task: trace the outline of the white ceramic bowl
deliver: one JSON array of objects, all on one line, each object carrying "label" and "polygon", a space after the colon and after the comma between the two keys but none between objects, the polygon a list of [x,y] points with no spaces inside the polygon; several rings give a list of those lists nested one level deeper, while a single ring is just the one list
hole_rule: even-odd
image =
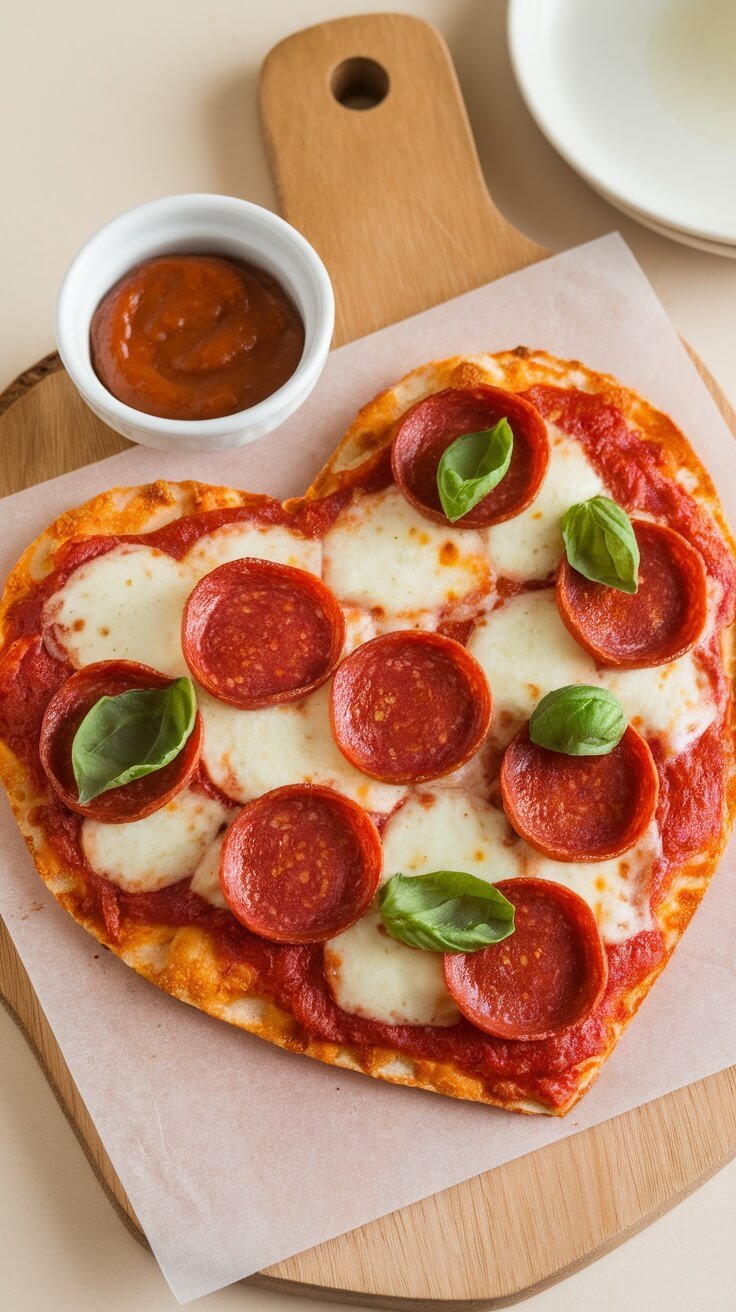
[{"label": "white ceramic bowl", "polygon": [[[82,398],[101,420],[130,440],[160,449],[197,451],[229,449],[252,442],[279,426],[305,401],[319,378],[328,355],[334,324],[334,298],[329,276],[319,256],[303,236],[281,218],[261,207],[233,197],[204,194],[170,196],[134,208],[114,219],[92,236],[77,254],[63,280],[57,305],[57,345],[64,365]],[[294,301],[304,322],[305,346],[296,372],[274,393],[250,408],[222,417],[203,420],[168,419],[141,412],[115,398],[97,377],[90,357],[90,323],[95,310],[107,291],[132,267],[151,256],[176,252],[214,253],[246,260],[273,275]]]}]

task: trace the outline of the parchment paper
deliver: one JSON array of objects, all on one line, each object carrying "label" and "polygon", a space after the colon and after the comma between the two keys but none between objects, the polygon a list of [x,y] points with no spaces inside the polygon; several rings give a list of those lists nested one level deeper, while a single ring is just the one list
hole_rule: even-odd
[{"label": "parchment paper", "polygon": [[[195,1298],[362,1223],[736,1063],[736,896],[734,851],[731,847],[686,938],[591,1092],[567,1119],[525,1118],[380,1083],[285,1053],[161,994],[100,947],[59,908],[40,882],[3,797],[0,818],[0,908],[85,1103],[173,1292],[181,1302]],[[59,512],[113,485],[192,477],[285,496],[303,490],[366,399],[417,364],[461,352],[492,351],[524,343],[613,373],[674,416],[707,464],[732,520],[736,522],[736,445],[648,283],[621,239],[613,235],[552,259],[334,352],[313,397],[282,429],[241,452],[180,457],[137,448],[4,500],[0,571],[4,577],[29,541]]]}]

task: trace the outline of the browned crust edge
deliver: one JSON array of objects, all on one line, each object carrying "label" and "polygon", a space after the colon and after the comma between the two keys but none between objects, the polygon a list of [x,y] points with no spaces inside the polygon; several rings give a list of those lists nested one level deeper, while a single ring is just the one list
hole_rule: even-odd
[{"label": "browned crust edge", "polygon": [[[284,1048],[342,1068],[356,1070],[396,1083],[527,1113],[566,1114],[586,1092],[667,960],[620,998],[620,1017],[610,1021],[606,1050],[575,1068],[575,1087],[564,1105],[554,1106],[530,1099],[523,1088],[509,1080],[488,1087],[451,1063],[413,1060],[392,1049],[333,1044],[309,1039],[292,1016],[258,993],[258,980],[250,968],[226,970],[213,936],[206,930],[155,925],[130,927],[121,943],[110,942],[97,922],[79,911],[84,881],[66,870],[30,816],[37,801],[27,769],[0,740],[0,774],[19,825],[41,877],[56,898],[86,930],[156,986],[187,1003]],[[356,467],[377,457],[390,440],[395,422],[407,406],[441,387],[489,383],[520,392],[537,383],[573,384],[602,395],[659,446],[671,477],[684,464],[695,479],[694,496],[708,507],[731,550],[736,551],[711,479],[674,422],[610,376],[591,371],[577,362],[559,361],[543,352],[520,349],[491,356],[457,357],[418,368],[364,407],[305,496],[289,506],[334,492],[353,480]],[[11,605],[48,571],[53,551],[76,535],[147,532],[183,515],[263,500],[232,489],[193,482],[173,483],[162,480],[136,488],[113,489],[60,516],[27,548],[8,578],[0,606],[0,625]],[[697,907],[718,864],[736,813],[736,785],[731,751],[726,806],[718,844],[677,872],[659,915],[670,955]],[[723,654],[730,674],[734,662],[731,634]]]}]

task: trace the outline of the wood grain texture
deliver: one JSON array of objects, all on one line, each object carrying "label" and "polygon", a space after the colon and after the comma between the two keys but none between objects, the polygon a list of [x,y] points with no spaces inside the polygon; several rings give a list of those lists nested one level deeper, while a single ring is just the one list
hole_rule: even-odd
[{"label": "wood grain texture", "polygon": [[[262,116],[283,212],[319,248],[335,284],[338,312],[336,341],[349,340],[544,257],[545,252],[506,224],[486,193],[451,62],[441,38],[425,24],[404,16],[373,15],[324,24],[288,39],[270,54],[262,73]],[[593,1260],[673,1206],[736,1154],[736,1070],[730,1070],[451,1189],[271,1267],[248,1282],[338,1301],[412,1308],[507,1306]],[[0,397],[0,492],[8,493],[110,454],[128,445],[86,410],[53,357],[46,357]],[[0,987],[35,1051],[108,1196],[143,1243],[145,1239],[99,1140],[4,927],[0,926]],[[388,95],[372,110],[346,109],[331,93],[336,69],[353,59],[336,81],[340,94],[370,99],[376,88],[374,61],[388,74]],[[735,435],[736,417],[706,370],[698,365]]]},{"label": "wood grain texture", "polygon": [[[0,450],[0,497],[112,455],[130,446],[130,442],[109,428],[91,412],[79,396],[56,356],[49,356],[15,380],[0,398],[0,432],[3,444]],[[2,406],[7,395],[12,399],[7,407]],[[46,365],[50,360],[58,363],[49,370]]]},{"label": "wood grain texture", "polygon": [[[321,24],[287,39],[272,50],[262,68],[260,94],[262,121],[282,213],[310,239],[324,259],[337,290],[336,343],[341,344],[535,262],[548,253],[510,226],[498,212],[486,189],[452,61],[442,37],[426,23],[409,16],[376,14]],[[362,111],[343,107],[331,92],[334,71],[355,57],[376,62],[388,74],[389,92],[376,107]]]}]

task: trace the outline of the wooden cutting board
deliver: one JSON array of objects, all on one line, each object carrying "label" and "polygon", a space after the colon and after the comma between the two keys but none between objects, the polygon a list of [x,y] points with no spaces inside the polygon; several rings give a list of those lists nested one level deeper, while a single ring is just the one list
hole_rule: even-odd
[{"label": "wooden cutting board", "polygon": [[[261,96],[263,123],[283,214],[304,232],[323,256],[336,287],[338,345],[545,257],[544,251],[505,223],[485,189],[452,62],[440,35],[418,19],[394,15],[373,15],[323,24],[291,37],[273,50],[262,67]],[[253,1283],[339,1300],[410,1308],[509,1305],[591,1261],[655,1219],[715,1172],[736,1153],[736,1067],[277,1264],[252,1279]],[[82,404],[53,354],[29,371],[0,398],[0,493],[11,492],[113,453],[129,444],[102,425]],[[24,1029],[104,1189],[130,1228],[145,1242],[5,930],[0,936],[0,986],[9,1009]],[[736,418],[713,380],[701,369],[735,436]],[[214,456],[213,481],[222,476]]]}]

